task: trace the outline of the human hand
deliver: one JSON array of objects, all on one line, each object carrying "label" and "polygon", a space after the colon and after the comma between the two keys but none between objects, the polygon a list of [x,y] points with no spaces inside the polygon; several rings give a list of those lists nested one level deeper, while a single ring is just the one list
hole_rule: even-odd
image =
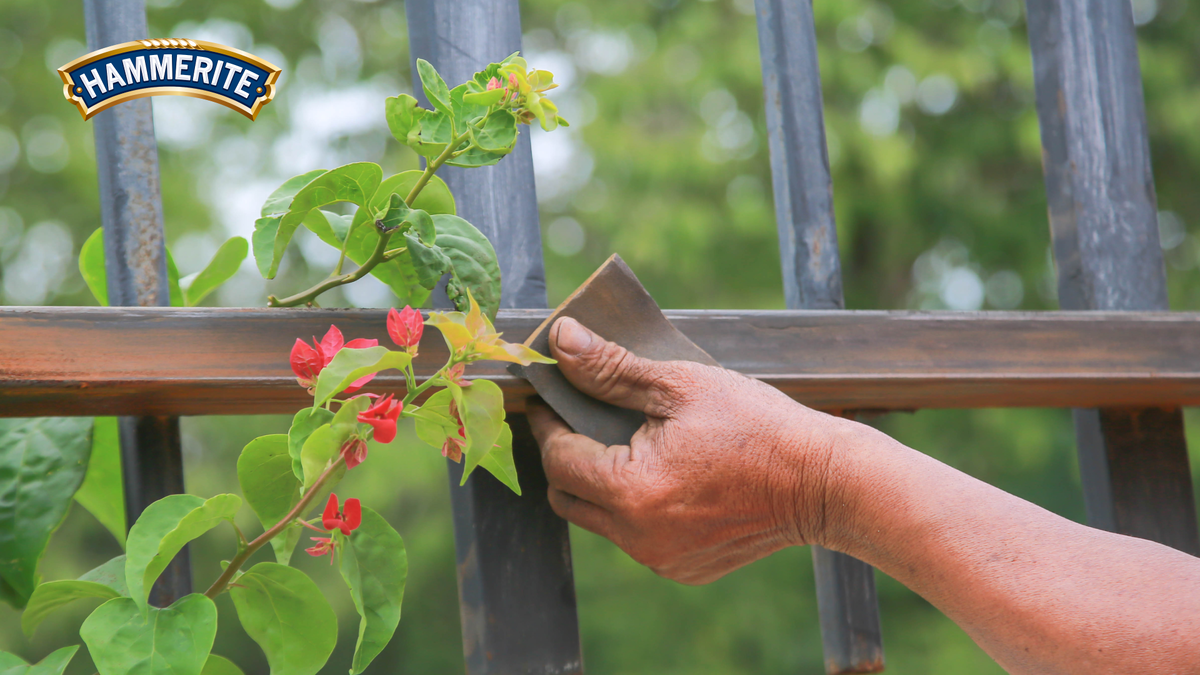
[{"label": "human hand", "polygon": [[527,412],[542,452],[552,508],[563,518],[613,541],[635,559],[663,576],[687,584],[704,584],[786,546],[820,543],[824,535],[827,503],[832,487],[828,479],[842,420],[808,409],[768,385],[724,369],[687,362],[657,362],[643,359],[591,332],[571,318],[561,318],[551,328],[550,349],[564,375],[581,391],[617,406],[644,411],[648,420],[627,446],[605,446],[573,431],[539,399],[532,399]]}]

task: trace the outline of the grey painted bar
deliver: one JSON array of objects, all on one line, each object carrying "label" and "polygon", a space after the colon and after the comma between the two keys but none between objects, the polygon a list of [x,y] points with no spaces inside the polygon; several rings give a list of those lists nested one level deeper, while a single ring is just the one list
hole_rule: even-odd
[{"label": "grey painted bar", "polygon": [[[1135,29],[1128,0],[1027,0],[1054,254],[1058,268],[1060,305],[1068,310],[1167,310],[1168,306],[1165,274],[1157,227],[1157,205],[1151,165]],[[1076,410],[1074,414],[1088,523],[1100,528],[1151,539],[1200,556],[1200,543],[1182,417],[1178,408],[1145,410],[1127,409]]]},{"label": "grey painted bar", "polygon": [[[786,301],[789,309],[844,309],[844,304],[830,174],[823,116],[823,104],[811,0],[756,0],[756,6],[775,206]],[[826,670],[830,674],[880,672],[884,665],[879,609],[872,567],[843,554],[816,546],[812,549]]]},{"label": "grey painted bar", "polygon": [[[108,298],[111,306],[169,306],[169,297],[157,149],[150,98],[130,100],[93,117],[105,253]],[[168,417],[121,417],[119,421],[127,525],[132,525],[147,506],[167,495],[185,492],[178,418]],[[144,0],[85,0],[84,7],[89,51],[148,37]],[[152,589],[150,602],[163,607],[192,591],[189,559],[186,549],[175,558]]]},{"label": "grey painted bar", "polygon": [[[550,509],[540,454],[523,415],[510,415],[514,456],[521,478],[524,496],[518,497],[485,472],[476,472],[460,489],[461,466],[450,464],[464,649],[468,675],[582,673],[582,662],[567,523]],[[478,227],[494,244],[502,271],[502,308],[545,308],[547,303],[529,130],[523,128],[514,152],[495,166],[469,169],[449,167],[440,171],[455,195],[459,215]],[[413,63],[413,87],[419,100],[428,107],[414,65],[418,56],[432,63],[452,87],[471,78],[476,71],[520,49],[522,34],[517,0],[409,0],[406,6]]]}]

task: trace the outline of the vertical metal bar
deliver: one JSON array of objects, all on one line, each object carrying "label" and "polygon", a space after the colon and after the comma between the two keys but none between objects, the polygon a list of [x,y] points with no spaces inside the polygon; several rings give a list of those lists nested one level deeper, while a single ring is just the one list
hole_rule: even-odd
[{"label": "vertical metal bar", "polygon": [[[93,117],[105,251],[108,297],[112,306],[168,306],[169,301],[157,151],[150,100],[144,98],[126,102]],[[178,419],[159,417],[128,417],[119,419],[127,524],[132,525],[147,506],[162,497],[183,492],[183,472]],[[148,37],[143,0],[84,0],[87,38],[90,50]],[[191,592],[189,560],[186,549],[175,558],[151,591],[151,602],[162,607]]]},{"label": "vertical metal bar", "polygon": [[[1057,269],[1060,306],[1072,310],[1168,310],[1166,280],[1157,227],[1157,209],[1134,24],[1129,0],[1027,0],[1053,246]],[[1182,419],[1179,408],[1144,410],[1125,409],[1075,410],[1074,417],[1088,523],[1101,528],[1157,541],[1200,556],[1200,543]]]},{"label": "vertical metal bar", "polygon": [[[840,309],[844,307],[832,189],[823,118],[823,106],[811,0],[756,0],[756,6],[776,215],[787,306],[792,309]],[[826,669],[830,674],[880,672],[885,665],[873,568],[844,554],[813,546],[813,557]]]},{"label": "vertical metal bar", "polygon": [[[484,471],[474,473],[465,487],[458,487],[462,466],[450,464],[464,649],[468,675],[582,673],[582,662],[567,522],[555,516],[547,500],[547,487],[538,449],[523,415],[509,416],[514,436],[513,449],[524,496],[518,497]],[[441,172],[454,193],[460,215],[479,228],[495,245],[502,272],[502,308],[542,308],[547,304],[529,133],[522,133],[513,153],[494,167],[467,169],[448,167]],[[451,85],[468,80],[484,66],[520,49],[521,33],[518,0],[409,0],[406,6],[417,96],[426,105],[414,67],[417,56],[430,61]]]}]

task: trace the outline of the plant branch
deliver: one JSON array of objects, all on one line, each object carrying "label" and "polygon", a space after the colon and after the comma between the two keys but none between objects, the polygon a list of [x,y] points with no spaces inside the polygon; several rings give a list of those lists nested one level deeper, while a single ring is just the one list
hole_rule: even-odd
[{"label": "plant branch", "polygon": [[232,560],[224,572],[205,592],[206,597],[214,599],[227,588],[233,577],[245,562],[259,549],[293,523],[309,506],[311,502],[320,489],[329,478],[344,462],[344,458],[339,455],[335,461],[321,474],[293,509],[276,524],[245,546]]},{"label": "plant branch", "polygon": [[[268,297],[268,307],[291,307],[310,303],[323,293],[339,286],[354,282],[370,273],[377,265],[391,259],[387,255],[387,246],[391,233],[380,233],[379,241],[371,255],[358,269],[351,273],[334,276],[323,281],[304,292],[282,299],[272,296]],[[424,171],[405,201],[410,207],[435,173],[445,162],[452,158],[458,147],[468,138],[469,134],[465,133],[455,137],[438,157],[428,163]],[[344,250],[351,232],[347,232]],[[339,259],[339,271],[341,262]]]}]

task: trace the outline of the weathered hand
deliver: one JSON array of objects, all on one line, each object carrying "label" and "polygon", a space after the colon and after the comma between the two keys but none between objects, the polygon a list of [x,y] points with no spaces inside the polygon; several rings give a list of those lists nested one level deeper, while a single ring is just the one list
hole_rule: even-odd
[{"label": "weathered hand", "polygon": [[531,399],[528,414],[541,449],[549,486],[549,500],[559,516],[612,540],[633,558],[665,577],[689,584],[704,584],[786,546],[820,542],[824,529],[827,480],[840,420],[805,408],[768,385],[727,370],[686,362],[656,362],[643,359],[596,335],[572,319],[563,318],[552,327],[550,347],[563,373],[580,390],[612,404],[645,412],[648,420],[628,446],[605,446],[573,431],[539,399]]}]

